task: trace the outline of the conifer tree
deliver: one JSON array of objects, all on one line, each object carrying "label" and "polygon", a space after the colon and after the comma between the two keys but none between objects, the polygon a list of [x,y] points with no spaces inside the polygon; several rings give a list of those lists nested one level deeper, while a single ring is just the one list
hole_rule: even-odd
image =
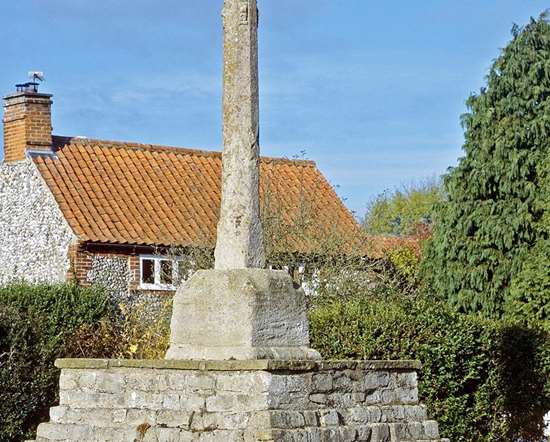
[{"label": "conifer tree", "polygon": [[455,168],[450,169],[444,180],[446,199],[436,210],[434,236],[427,250],[423,270],[426,278],[435,292],[446,297],[461,310],[469,312],[481,312],[490,317],[497,317],[503,314],[513,280],[525,267],[525,261],[541,254],[531,252],[540,241],[545,241],[548,235],[547,230],[540,228],[545,210],[540,163],[550,156],[550,24],[546,13],[532,20],[523,28],[513,27],[511,41],[494,62],[487,77],[487,86],[467,100],[468,112],[461,118],[465,132],[464,156]]},{"label": "conifer tree", "polygon": [[512,278],[510,294],[505,306],[505,315],[514,319],[528,322],[541,321],[542,326],[550,331],[550,156],[544,159],[539,165],[539,177],[541,193],[541,202],[544,215],[538,224],[539,232],[539,239],[522,261],[522,267],[517,275]]}]

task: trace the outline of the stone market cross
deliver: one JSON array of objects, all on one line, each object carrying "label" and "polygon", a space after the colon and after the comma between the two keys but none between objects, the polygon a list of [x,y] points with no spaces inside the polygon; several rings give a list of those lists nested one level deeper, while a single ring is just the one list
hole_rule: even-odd
[{"label": "stone market cross", "polygon": [[215,253],[215,269],[199,271],[183,286],[178,290],[174,299],[171,329],[171,342],[166,359],[217,360],[241,360],[270,359],[303,360],[320,359],[319,353],[309,348],[309,333],[304,292],[294,288],[292,278],[284,271],[266,270],[262,227],[260,215],[259,178],[260,171],[258,55],[258,12],[256,0],[225,0],[223,12],[224,39],[223,106],[223,134],[224,146],[222,168],[222,198]]}]

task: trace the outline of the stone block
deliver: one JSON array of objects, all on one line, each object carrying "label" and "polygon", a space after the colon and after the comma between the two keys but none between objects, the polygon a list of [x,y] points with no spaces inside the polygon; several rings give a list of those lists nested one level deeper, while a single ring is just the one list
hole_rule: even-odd
[{"label": "stone block", "polygon": [[119,410],[112,410],[112,421],[114,424],[118,424],[126,422],[127,418],[127,410],[121,409]]},{"label": "stone block", "polygon": [[435,421],[424,421],[423,424],[423,431],[425,435],[428,439],[434,439],[439,437],[439,432],[438,423]]},{"label": "stone block", "polygon": [[396,390],[397,394],[399,395],[398,399],[401,403],[406,404],[414,405],[418,403],[418,391],[417,387],[411,388],[412,387],[405,389],[400,389]]},{"label": "stone block", "polygon": [[385,424],[376,424],[371,427],[371,437],[370,442],[391,442],[391,436],[390,429],[389,425]]},{"label": "stone block", "polygon": [[79,376],[78,371],[72,370],[64,370],[60,376],[59,386],[60,390],[76,390],[78,387],[78,382]]},{"label": "stone block", "polygon": [[205,432],[210,432],[218,429],[218,415],[215,413],[208,413],[203,410],[199,410],[193,414],[191,420],[190,429],[194,432],[198,433]]},{"label": "stone block", "polygon": [[333,376],[326,374],[322,373],[320,374],[315,374],[312,379],[313,383],[313,391],[318,392],[325,392],[329,391],[333,389]]},{"label": "stone block", "polygon": [[423,405],[413,405],[404,407],[405,419],[408,421],[417,421],[421,422],[427,419],[427,408]]},{"label": "stone block", "polygon": [[78,390],[74,391],[62,390],[64,391],[60,391],[60,405],[66,405],[72,408],[83,409],[98,407],[105,408],[125,408],[127,405],[125,398],[121,395],[117,395],[105,393],[87,392]]},{"label": "stone block", "polygon": [[37,438],[43,438],[50,441],[54,441],[75,440],[73,441],[92,439],[92,428],[87,425],[69,425],[49,423],[43,423],[38,426],[37,433]]},{"label": "stone block", "polygon": [[209,270],[199,271],[177,291],[174,300],[171,330],[171,341],[167,359],[229,360],[264,359],[282,359],[299,360],[320,359],[319,353],[309,348],[309,335],[304,292],[294,288],[292,280],[286,272],[257,269],[241,269],[239,270]]},{"label": "stone block", "polygon": [[322,410],[319,414],[319,420],[321,427],[334,426],[338,426],[340,422],[340,416],[338,412],[334,410],[327,410],[329,411]]},{"label": "stone block", "polygon": [[189,376],[187,371],[183,371],[171,370],[166,376],[168,387],[169,390],[178,391],[183,391],[187,388]]},{"label": "stone block", "polygon": [[303,414],[299,412],[295,411],[270,411],[270,425],[274,428],[292,429],[299,428],[306,426],[306,422]]},{"label": "stone block", "polygon": [[[158,428],[151,432],[150,433],[151,440],[155,442],[181,442],[182,438],[182,431],[178,429],[168,428]],[[191,440],[193,439],[188,439]]]},{"label": "stone block", "polygon": [[51,422],[58,423],[63,423],[65,417],[67,413],[68,407],[58,406],[50,408],[49,413],[50,418]]},{"label": "stone block", "polygon": [[116,373],[106,372],[96,377],[94,389],[99,392],[116,394],[122,391],[124,382],[124,373]]},{"label": "stone block", "polygon": [[242,411],[247,412],[268,409],[266,394],[254,395],[231,393],[233,394],[222,393],[206,398],[206,410],[209,412],[221,412]]},{"label": "stone block", "polygon": [[150,393],[139,391],[130,391],[125,394],[124,401],[125,405],[129,408],[138,409],[159,410],[165,407],[165,396],[162,394]]},{"label": "stone block", "polygon": [[371,371],[373,372],[367,372],[364,378],[364,387],[367,389],[376,389],[387,386],[389,382],[389,374],[386,372]]},{"label": "stone block", "polygon": [[171,428],[189,429],[191,424],[192,412],[185,411],[161,410],[156,414],[156,423],[161,426],[165,426]]},{"label": "stone block", "polygon": [[222,413],[218,415],[217,422],[217,428],[224,430],[243,430],[248,428],[251,417],[254,413],[245,412],[237,411],[239,412]]},{"label": "stone block", "polygon": [[345,427],[339,429],[338,437],[340,441],[345,442],[353,442],[357,440],[357,429],[352,427]]},{"label": "stone block", "polygon": [[229,442],[243,442],[244,438],[244,432],[239,430],[216,430],[214,431],[200,434],[198,438],[198,442],[222,442],[220,441]]},{"label": "stone block", "polygon": [[373,439],[371,438],[372,434],[372,428],[369,426],[361,426],[357,427],[357,441],[360,442],[369,442]]},{"label": "stone block", "polygon": [[[138,376],[134,371],[129,370],[125,370],[122,372],[125,377],[125,387],[129,390],[143,392],[147,392],[152,393],[160,391],[159,380],[158,376],[153,373],[149,373],[145,375]],[[110,382],[106,378],[103,382]],[[111,378],[112,382],[115,378]],[[121,374],[119,371],[119,377]]]},{"label": "stone block", "polygon": [[157,412],[152,410],[132,409],[127,409],[125,419],[122,423],[127,426],[133,427],[135,428],[143,424],[155,425]]},{"label": "stone block", "polygon": [[216,382],[216,391],[237,392],[245,391],[258,393],[267,392],[269,385],[269,380],[265,373],[260,372],[254,375],[248,374],[238,374],[234,372],[218,375]]},{"label": "stone block", "polygon": [[304,422],[306,427],[317,427],[319,424],[318,416],[317,412],[313,411],[303,411],[302,414],[304,418]]},{"label": "stone block", "polygon": [[202,396],[184,394],[180,396],[180,408],[183,410],[193,411],[197,410],[201,410],[206,408],[206,399]]},{"label": "stone block", "polygon": [[169,410],[179,410],[181,407],[181,397],[179,393],[167,393],[162,395],[162,409]]}]

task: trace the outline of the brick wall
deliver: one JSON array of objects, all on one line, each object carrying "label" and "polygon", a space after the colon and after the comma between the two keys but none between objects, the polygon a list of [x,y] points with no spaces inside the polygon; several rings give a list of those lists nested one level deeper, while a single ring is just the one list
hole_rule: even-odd
[{"label": "brick wall", "polygon": [[5,98],[3,124],[4,122],[4,158],[5,162],[11,162],[24,160],[26,149],[50,151],[52,148],[51,95],[28,92],[21,92],[9,96]]},{"label": "brick wall", "polygon": [[91,256],[79,242],[78,244],[74,244],[69,247],[69,251],[70,267],[67,273],[67,280],[76,280],[80,285],[89,286],[90,284],[87,279],[88,272],[91,268]]}]

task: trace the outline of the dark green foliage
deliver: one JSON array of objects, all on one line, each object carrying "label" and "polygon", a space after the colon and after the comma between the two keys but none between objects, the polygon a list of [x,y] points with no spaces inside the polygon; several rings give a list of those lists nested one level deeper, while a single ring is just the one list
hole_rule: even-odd
[{"label": "dark green foliage", "polygon": [[2,418],[0,425],[0,441],[19,441],[33,436],[28,430],[47,418],[45,403],[53,404],[57,373],[51,365],[51,354],[40,349],[36,343],[41,341],[39,324],[33,320],[28,320],[17,311],[0,305],[0,384],[2,388],[0,395],[0,414]]},{"label": "dark green foliage", "polygon": [[32,285],[26,284],[14,284],[4,288],[0,288],[0,304],[9,306],[31,317],[39,317],[42,323],[43,331],[48,337],[47,345],[53,348],[62,343],[66,335],[77,329],[80,325],[94,323],[106,313],[111,307],[108,297],[96,289],[89,289],[80,287],[74,284],[57,284],[53,285],[43,284]]},{"label": "dark green foliage", "polygon": [[21,284],[0,288],[0,386],[0,440],[4,442],[17,442],[34,437],[33,432],[38,424],[48,420],[48,409],[57,402],[59,372],[54,366],[55,358],[64,356],[66,342],[76,329],[82,325],[95,323],[111,311],[106,295],[94,289],[85,289],[72,285],[27,285]]},{"label": "dark green foliage", "polygon": [[465,130],[464,156],[456,168],[450,170],[443,182],[447,199],[437,210],[434,237],[427,251],[423,274],[435,291],[446,296],[454,305],[466,312],[482,312],[490,317],[500,317],[504,311],[512,282],[521,271],[528,271],[524,265],[525,259],[536,258],[529,251],[540,241],[546,239],[547,233],[539,228],[545,210],[542,202],[545,196],[541,182],[541,169],[536,166],[550,155],[550,25],[545,15],[532,21],[523,29],[514,28],[512,40],[495,61],[488,75],[487,86],[476,95],[471,96],[467,103],[469,112],[462,117]]},{"label": "dark green foliage", "polygon": [[506,315],[519,321],[524,321],[528,323],[532,321],[539,321],[544,324],[547,329],[550,330],[550,240],[540,241],[527,255],[519,272],[512,281],[510,293],[505,309]]},{"label": "dark green foliage", "polygon": [[371,300],[332,301],[317,305],[310,310],[310,323],[312,346],[320,351],[326,359],[419,359],[423,364],[420,379],[420,398],[428,405],[430,417],[439,420],[442,434],[455,442],[475,442],[512,441],[522,437],[524,441],[541,441],[542,417],[550,407],[550,343],[548,335],[540,330],[527,328],[499,320],[486,320],[476,316],[457,313],[444,303],[418,298],[406,299],[400,298],[396,300]]},{"label": "dark green foliage", "polygon": [[541,205],[544,214],[538,225],[540,239],[534,247],[526,253],[521,269],[512,281],[509,299],[506,304],[506,315],[515,319],[526,322],[539,321],[550,331],[550,197],[550,156],[540,163],[538,170],[541,181],[542,198]]}]

